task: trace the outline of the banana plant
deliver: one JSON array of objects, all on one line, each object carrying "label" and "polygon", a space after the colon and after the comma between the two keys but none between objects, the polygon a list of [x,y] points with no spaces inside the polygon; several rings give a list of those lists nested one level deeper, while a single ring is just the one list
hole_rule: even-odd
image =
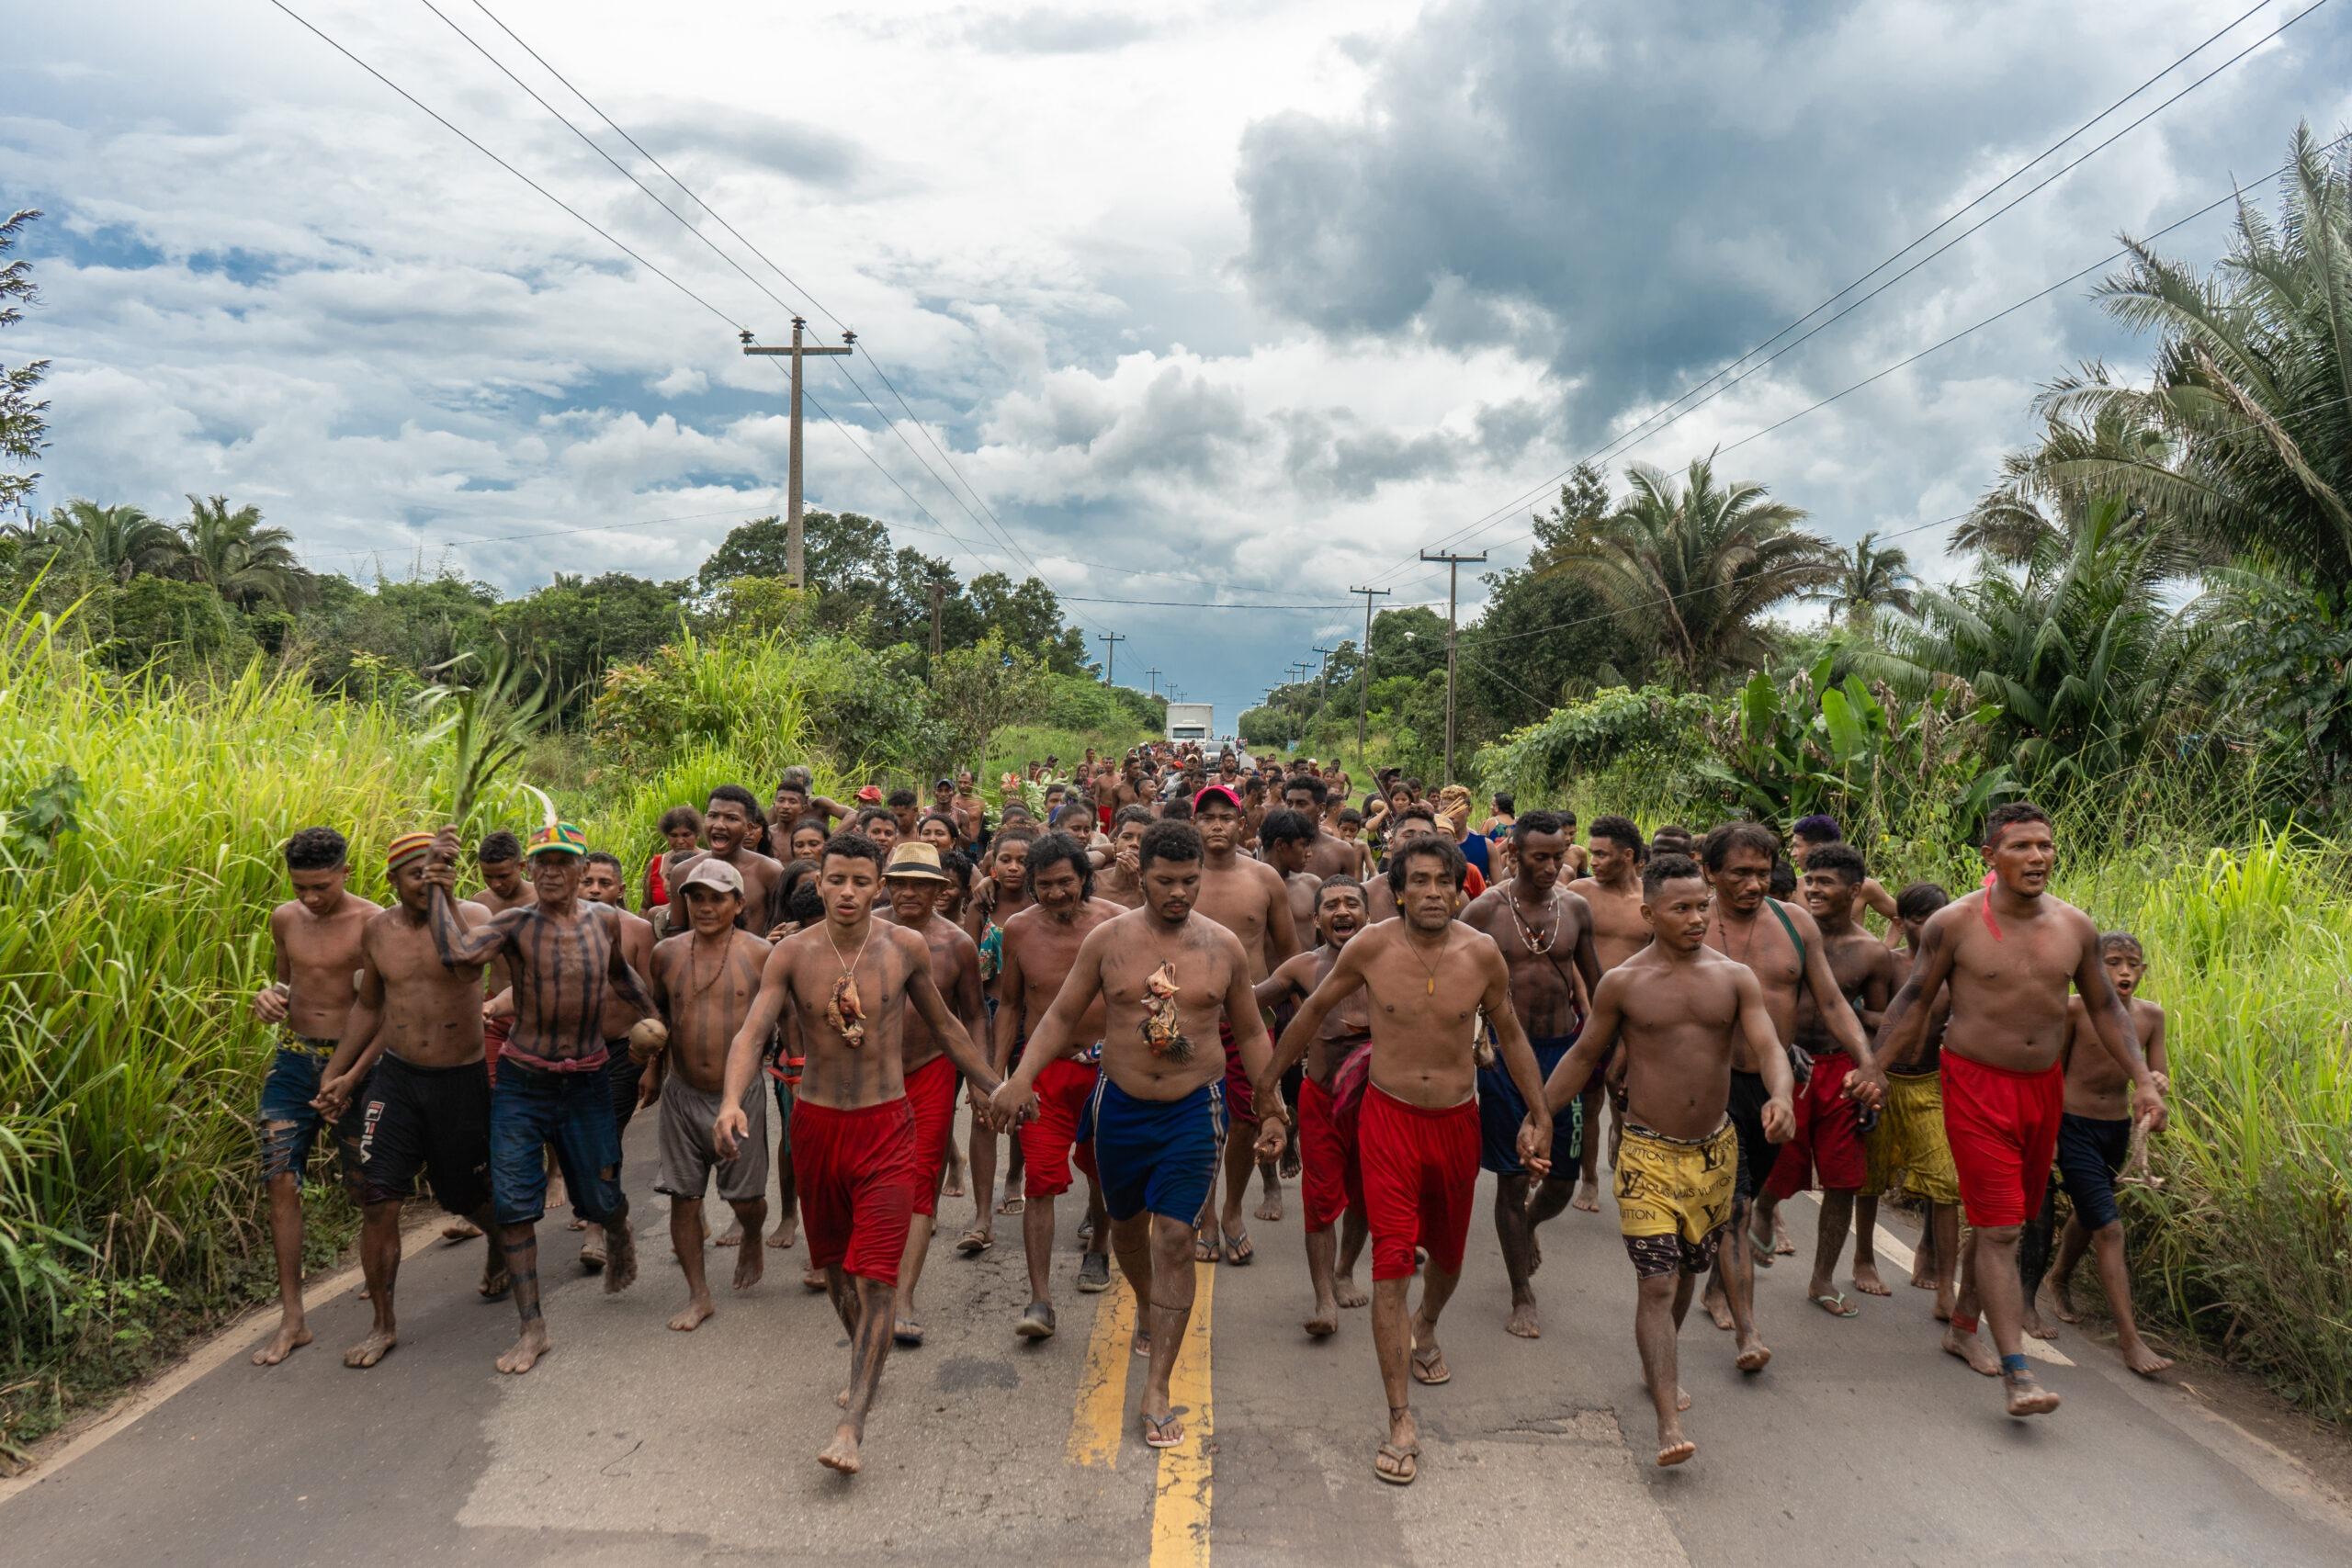
[{"label": "banana plant", "polygon": [[[423,744],[430,747],[447,742],[451,751],[445,781],[447,822],[463,826],[478,804],[517,761],[551,721],[557,708],[544,682],[526,687],[529,673],[503,649],[481,680],[469,683],[455,678],[452,672],[480,661],[469,652],[430,668],[426,673],[435,679],[413,699],[416,712],[427,726]],[[545,795],[533,789],[551,818],[555,810]]]}]

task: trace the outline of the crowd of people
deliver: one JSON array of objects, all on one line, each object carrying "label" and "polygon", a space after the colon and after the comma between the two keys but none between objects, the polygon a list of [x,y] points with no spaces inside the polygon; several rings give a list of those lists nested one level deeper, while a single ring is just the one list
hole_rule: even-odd
[{"label": "crowd of people", "polygon": [[[374,1321],[344,1360],[366,1369],[394,1348],[401,1212],[424,1179],[458,1238],[485,1235],[481,1294],[514,1297],[521,1326],[499,1370],[523,1374],[548,1352],[537,1231],[551,1202],[571,1207],[583,1264],[616,1292],[638,1276],[620,1136],[638,1111],[659,1118],[656,1179],[687,1296],[669,1327],[689,1333],[714,1313],[706,1248],[733,1247],[738,1292],[763,1278],[764,1251],[808,1244],[804,1285],[829,1292],[853,1349],[824,1464],[853,1474],[888,1356],[924,1341],[917,1294],[942,1200],[969,1194],[974,1217],[953,1248],[969,1258],[994,1247],[997,1217],[1019,1216],[1031,1297],[1012,1333],[1050,1338],[1058,1199],[1085,1179],[1077,1290],[1108,1290],[1113,1258],[1141,1304],[1132,1348],[1148,1361],[1137,1416],[1153,1449],[1188,1439],[1169,1388],[1201,1264],[1253,1262],[1249,1219],[1279,1220],[1286,1179],[1303,1205],[1315,1338],[1366,1303],[1388,1407],[1374,1474],[1408,1485],[1421,1462],[1411,1393],[1451,1379],[1439,1324],[1460,1277],[1482,1168],[1510,1296],[1507,1333],[1539,1337],[1539,1227],[1572,1208],[1597,1213],[1604,1163],[1635,1282],[1634,1337],[1665,1466],[1691,1458],[1677,1341],[1695,1293],[1745,1374],[1768,1366],[1754,1276],[1792,1251],[1779,1210],[1799,1190],[1821,1197],[1806,1297],[1837,1318],[1862,1310],[1836,1282],[1850,1234],[1856,1293],[1888,1297],[1871,1244],[1883,1199],[1924,1210],[1912,1285],[1931,1292],[1943,1349],[2000,1382],[2012,1416],[2056,1409],[2022,1350],[2050,1314],[2074,1321],[2073,1274],[2092,1255],[2132,1369],[2165,1369],[2132,1325],[2117,1195],[2165,1121],[2164,1013],[2138,992],[2146,954],[2047,892],[2056,849],[2045,813],[2011,802],[1985,818],[1982,887],[1885,889],[1829,818],[1645,833],[1626,817],[1517,809],[1506,795],[1476,824],[1470,795],[1383,772],[1359,801],[1345,772],[1315,761],[1159,744],[1007,773],[992,807],[969,774],[840,802],[790,768],[765,804],[737,784],[663,815],[661,848],[638,871],[552,817],[529,835],[405,831],[384,846],[391,907],[353,895],[344,834],[307,828],[284,847],[294,897],[270,916],[277,973],[253,1007],[280,1035],[258,1118],[283,1315],[254,1363],[275,1364],[311,1338],[301,1308],[301,1180],[323,1135],[363,1215],[360,1252]],[[735,1223],[713,1239],[703,1212],[713,1181]],[[2053,1164],[2073,1212],[2057,1234]]]}]

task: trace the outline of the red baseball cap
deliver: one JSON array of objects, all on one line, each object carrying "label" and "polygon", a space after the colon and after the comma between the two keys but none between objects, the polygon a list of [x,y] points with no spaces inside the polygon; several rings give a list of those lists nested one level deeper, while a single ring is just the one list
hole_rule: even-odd
[{"label": "red baseball cap", "polygon": [[1193,806],[1196,814],[1206,800],[1214,796],[1220,797],[1228,803],[1237,813],[1246,813],[1246,808],[1240,796],[1233,788],[1221,784],[1210,784],[1200,790],[1193,798]]},{"label": "red baseball cap", "polygon": [[878,785],[868,784],[857,792],[856,797],[859,801],[879,804],[883,797],[883,793]]}]

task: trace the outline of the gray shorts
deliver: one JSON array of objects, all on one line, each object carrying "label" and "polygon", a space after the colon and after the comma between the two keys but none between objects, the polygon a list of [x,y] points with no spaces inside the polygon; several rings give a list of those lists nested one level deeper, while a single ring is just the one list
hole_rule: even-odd
[{"label": "gray shorts", "polygon": [[752,1091],[743,1098],[750,1128],[731,1160],[719,1158],[712,1141],[712,1125],[723,1104],[723,1093],[706,1093],[673,1073],[662,1080],[660,1103],[660,1171],[654,1189],[666,1195],[699,1200],[707,1190],[713,1169],[717,1170],[719,1197],[733,1203],[759,1199],[765,1191],[769,1169],[766,1094]]}]

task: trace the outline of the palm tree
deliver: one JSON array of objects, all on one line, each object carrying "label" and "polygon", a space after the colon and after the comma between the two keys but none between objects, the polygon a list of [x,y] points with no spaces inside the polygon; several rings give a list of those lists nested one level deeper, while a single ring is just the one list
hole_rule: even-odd
[{"label": "palm tree", "polygon": [[2297,130],[2278,220],[2250,202],[2240,204],[2229,253],[2208,276],[2134,243],[2132,266],[2102,286],[2106,307],[2120,321],[2162,333],[2153,388],[2142,389],[2091,381],[2057,389],[2046,401],[2052,414],[2141,422],[2164,436],[2161,448],[2128,454],[2091,453],[2050,463],[2050,477],[2077,491],[2127,494],[2193,537],[2209,555],[2243,552],[2268,570],[2328,584],[2352,581],[2352,141],[2323,148],[2305,125]]},{"label": "palm tree", "polygon": [[1916,577],[1910,569],[1906,551],[1900,548],[1883,548],[1875,546],[1876,532],[1870,532],[1854,544],[1850,555],[1840,558],[1838,579],[1826,591],[1812,596],[1828,601],[1832,618],[1841,618],[1857,630],[1870,624],[1879,607],[1910,614],[1916,610]]},{"label": "palm tree", "polygon": [[175,530],[132,504],[102,505],[77,497],[52,510],[39,526],[34,556],[44,565],[62,564],[123,583],[142,573],[152,575],[175,575],[187,558],[187,547]]},{"label": "palm tree", "polygon": [[1589,584],[1613,606],[1631,637],[1656,642],[1687,683],[1695,685],[1753,667],[1769,655],[1770,637],[1760,619],[1773,605],[1838,581],[1842,558],[1826,540],[1795,526],[1807,515],[1799,508],[1770,500],[1763,487],[1751,481],[1718,481],[1710,458],[1694,459],[1680,481],[1650,465],[1635,464],[1627,469],[1632,492],[1610,513],[1559,542],[1544,571],[1566,573]]},{"label": "palm tree", "polygon": [[308,576],[294,555],[290,531],[263,525],[258,508],[249,503],[232,511],[224,496],[202,498],[190,494],[190,516],[178,531],[186,542],[188,569],[197,580],[209,583],[225,600],[245,610],[263,601],[283,605],[298,597]]}]

